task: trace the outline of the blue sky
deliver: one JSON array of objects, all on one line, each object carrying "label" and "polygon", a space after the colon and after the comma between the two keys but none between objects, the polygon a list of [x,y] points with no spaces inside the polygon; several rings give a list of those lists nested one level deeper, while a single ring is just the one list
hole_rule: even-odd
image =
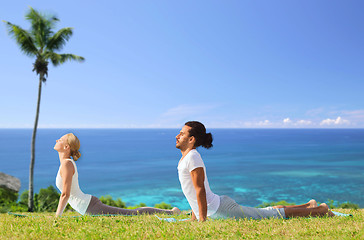
[{"label": "blue sky", "polygon": [[[312,0],[304,1],[243,1],[80,1],[12,0],[1,4],[0,18],[28,29],[30,25],[23,19],[29,5],[42,12],[57,14],[60,20],[56,30],[65,27],[74,27],[74,34],[62,52],[80,55],[86,58],[85,63],[69,62],[57,67],[50,67],[48,81],[43,87],[39,127],[44,128],[161,128],[180,127],[187,120],[199,120],[211,128],[323,128],[364,128],[364,28],[363,1]],[[38,78],[32,70],[33,59],[22,54],[14,40],[7,35],[5,24],[1,22],[0,33],[1,56],[0,61],[0,128],[31,128],[34,122],[37,96]]]}]

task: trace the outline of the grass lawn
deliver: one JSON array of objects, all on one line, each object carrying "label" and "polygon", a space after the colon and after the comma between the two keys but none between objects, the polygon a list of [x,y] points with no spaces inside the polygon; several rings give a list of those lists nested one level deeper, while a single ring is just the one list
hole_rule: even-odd
[{"label": "grass lawn", "polygon": [[[33,217],[16,217],[6,214],[0,214],[0,239],[203,239],[207,238],[216,239],[273,239],[364,239],[364,209],[355,210],[347,209],[335,209],[335,211],[353,214],[353,217],[314,218],[300,218],[284,220],[277,219],[253,220],[210,220],[204,223],[192,222],[178,222],[170,223],[158,220],[155,216],[137,216],[129,217],[125,216],[105,217],[72,217],[79,216],[74,213],[65,213],[63,218],[54,219],[54,213],[41,213],[25,214]],[[186,216],[177,216],[177,218],[186,218]]]}]

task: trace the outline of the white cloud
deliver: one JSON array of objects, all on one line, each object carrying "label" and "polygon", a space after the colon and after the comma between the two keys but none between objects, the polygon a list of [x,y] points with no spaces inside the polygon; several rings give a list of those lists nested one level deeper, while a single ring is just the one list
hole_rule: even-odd
[{"label": "white cloud", "polygon": [[283,125],[286,126],[287,126],[287,125],[291,127],[296,126],[305,126],[312,125],[313,122],[309,120],[299,120],[294,122],[294,120],[293,122],[290,118],[286,118],[284,119],[283,120]]},{"label": "white cloud", "polygon": [[283,121],[284,124],[289,124],[293,122],[289,119],[291,118],[285,118]]},{"label": "white cloud", "polygon": [[350,124],[350,122],[348,120],[342,119],[340,116],[335,119],[331,119],[329,118],[321,121],[320,125],[322,126],[326,125],[330,126],[331,125],[341,125]]},{"label": "white cloud", "polygon": [[258,122],[258,124],[256,125],[261,126],[267,126],[271,125],[271,122],[269,120],[266,120]]},{"label": "white cloud", "polygon": [[218,122],[214,122],[211,126],[215,128],[261,128],[270,127],[274,126],[274,123],[273,123],[268,120],[263,120],[265,121],[234,121]]},{"label": "white cloud", "polygon": [[306,125],[311,125],[312,123],[312,121],[308,120],[300,120],[296,122],[296,124],[302,126],[303,125],[308,126]]}]

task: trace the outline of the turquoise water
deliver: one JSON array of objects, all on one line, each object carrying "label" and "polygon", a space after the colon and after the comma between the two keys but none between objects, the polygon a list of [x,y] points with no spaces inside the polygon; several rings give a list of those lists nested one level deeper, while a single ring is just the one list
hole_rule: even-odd
[{"label": "turquoise water", "polygon": [[[205,162],[211,190],[220,195],[228,195],[241,204],[248,206],[255,206],[265,201],[273,201],[286,200],[290,202],[302,203],[314,198],[321,202],[333,199],[341,202],[350,201],[364,207],[364,129],[212,129],[214,147],[209,150],[199,150]],[[98,196],[109,194],[114,197],[120,197],[130,205],[134,205],[143,202],[150,206],[163,201],[187,210],[188,204],[181,191],[177,174],[177,164],[181,156],[179,150],[175,148],[175,137],[180,129],[78,129],[74,130],[56,129],[39,129],[37,138],[35,176],[35,191],[53,184],[59,166],[58,153],[52,149],[56,139],[72,130],[80,139],[82,156],[77,163],[80,176],[80,185],[83,192]],[[0,171],[13,175],[21,179],[22,185],[21,191],[27,189],[30,152],[31,129],[0,129]]]}]

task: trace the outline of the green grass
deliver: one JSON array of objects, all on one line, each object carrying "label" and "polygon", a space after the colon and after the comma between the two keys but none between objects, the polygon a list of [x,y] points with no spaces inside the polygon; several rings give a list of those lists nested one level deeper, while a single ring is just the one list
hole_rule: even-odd
[{"label": "green grass", "polygon": [[[315,218],[300,218],[285,220],[278,219],[252,220],[211,220],[204,223],[192,222],[180,222],[170,223],[158,220],[155,216],[141,216],[125,217],[121,216],[109,217],[93,217],[87,216],[75,218],[71,216],[80,216],[74,213],[65,213],[63,217],[55,219],[53,213],[40,213],[26,214],[34,217],[16,217],[6,214],[0,214],[0,239],[127,239],[203,239],[207,238],[216,239],[302,239],[364,239],[364,209],[352,210],[354,209],[335,209],[335,211],[353,214],[353,217]],[[185,214],[176,217],[179,218],[186,218]]]}]

